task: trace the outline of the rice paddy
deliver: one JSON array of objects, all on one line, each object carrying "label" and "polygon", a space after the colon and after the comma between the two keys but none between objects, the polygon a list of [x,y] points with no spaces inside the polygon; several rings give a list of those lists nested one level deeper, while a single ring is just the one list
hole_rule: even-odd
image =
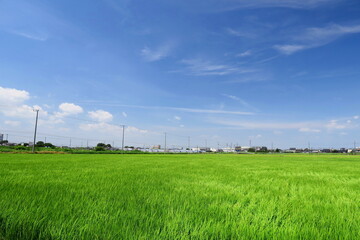
[{"label": "rice paddy", "polygon": [[0,154],[0,239],[360,239],[360,156],[340,155],[282,155],[191,154],[101,155],[48,154]]}]

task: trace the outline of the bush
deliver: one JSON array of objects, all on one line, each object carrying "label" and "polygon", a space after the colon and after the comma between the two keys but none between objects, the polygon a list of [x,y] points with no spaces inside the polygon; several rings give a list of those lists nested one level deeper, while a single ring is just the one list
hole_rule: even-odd
[{"label": "bush", "polygon": [[105,148],[100,146],[96,146],[98,147],[95,147],[95,151],[105,151]]}]

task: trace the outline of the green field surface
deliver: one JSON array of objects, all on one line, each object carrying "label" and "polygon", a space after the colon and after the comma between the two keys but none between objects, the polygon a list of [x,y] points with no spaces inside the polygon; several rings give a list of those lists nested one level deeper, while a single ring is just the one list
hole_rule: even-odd
[{"label": "green field surface", "polygon": [[0,154],[0,239],[360,239],[360,156],[338,155],[283,155],[197,154],[99,155],[46,154]]}]

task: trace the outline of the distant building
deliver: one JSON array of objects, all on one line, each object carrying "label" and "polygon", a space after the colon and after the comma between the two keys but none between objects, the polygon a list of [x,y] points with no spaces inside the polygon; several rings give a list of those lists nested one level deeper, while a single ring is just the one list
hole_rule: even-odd
[{"label": "distant building", "polygon": [[2,134],[0,134],[0,141],[3,141],[4,139],[4,135]]}]

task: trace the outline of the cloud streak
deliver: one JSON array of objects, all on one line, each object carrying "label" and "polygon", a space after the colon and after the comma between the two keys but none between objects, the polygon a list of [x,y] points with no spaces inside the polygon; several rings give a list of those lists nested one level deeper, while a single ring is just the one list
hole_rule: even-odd
[{"label": "cloud streak", "polygon": [[155,110],[169,110],[183,112],[197,113],[220,114],[241,115],[253,115],[256,113],[250,112],[235,111],[231,111],[212,109],[206,109],[190,108],[176,107],[158,106],[154,106],[134,105],[119,104],[113,103],[115,104],[109,103],[101,103],[97,102],[96,104],[98,105],[107,106],[117,107],[134,108],[144,109]]},{"label": "cloud streak", "polygon": [[141,50],[141,55],[145,61],[152,62],[158,61],[167,57],[168,57],[172,49],[172,45],[170,44],[166,44],[154,49],[152,49],[146,46]]},{"label": "cloud streak", "polygon": [[258,122],[260,121],[254,122],[239,121],[219,119],[212,120],[212,122],[218,124],[227,126],[238,127],[242,129],[261,130],[296,130],[303,133],[319,133],[323,131],[328,131],[330,132],[338,130],[350,129],[358,127],[358,125],[350,120],[354,120],[354,118],[345,118],[341,119],[337,119],[328,121],[316,121],[294,122]]},{"label": "cloud streak", "polygon": [[186,65],[187,65],[186,72],[187,73],[191,75],[198,76],[220,76],[238,74],[242,74],[254,72],[257,70],[243,68],[236,66],[233,65],[219,64],[214,63],[200,59],[185,59],[180,62]]},{"label": "cloud streak", "polygon": [[332,42],[344,36],[352,34],[360,33],[360,25],[349,25],[347,26],[343,25],[334,24],[321,28],[310,28],[306,29],[303,33],[294,37],[291,43],[276,45],[273,47],[281,53],[286,55],[290,55],[300,51],[312,48],[323,46]]}]

